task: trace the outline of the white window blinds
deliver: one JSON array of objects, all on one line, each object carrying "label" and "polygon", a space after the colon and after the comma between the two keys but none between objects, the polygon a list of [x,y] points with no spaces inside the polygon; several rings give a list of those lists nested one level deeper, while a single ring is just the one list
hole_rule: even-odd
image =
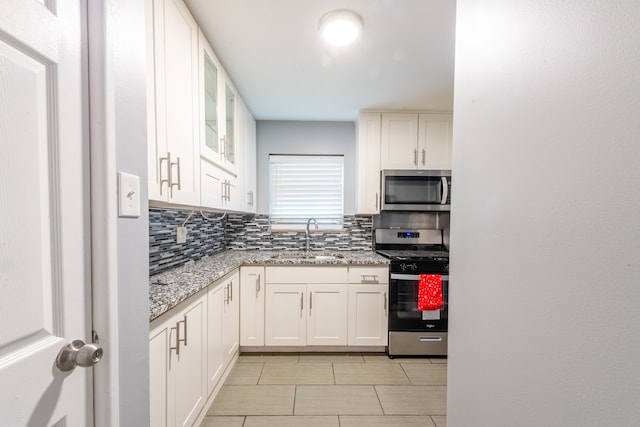
[{"label": "white window blinds", "polygon": [[343,156],[308,156],[286,155],[270,155],[270,219],[272,224],[305,224],[310,217],[314,217],[322,225],[343,225],[343,216],[344,160]]}]

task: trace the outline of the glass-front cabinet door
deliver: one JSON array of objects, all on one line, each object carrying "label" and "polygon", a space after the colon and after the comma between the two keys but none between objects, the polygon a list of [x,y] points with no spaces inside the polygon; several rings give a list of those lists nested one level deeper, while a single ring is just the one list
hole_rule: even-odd
[{"label": "glass-front cabinet door", "polygon": [[218,76],[217,69],[213,62],[207,53],[203,51],[204,65],[204,123],[204,133],[205,131],[204,143],[205,147],[216,155],[220,155],[219,143],[218,108],[217,110],[218,100]]},{"label": "glass-front cabinet door", "polygon": [[236,130],[235,126],[236,116],[236,94],[233,87],[208,43],[201,33],[200,40],[200,99],[201,119],[200,130],[201,134],[200,155],[209,162],[235,175],[237,171]]},{"label": "glass-front cabinet door", "polygon": [[235,94],[230,86],[225,83],[225,104],[226,132],[223,143],[224,143],[224,155],[225,161],[230,168],[235,168],[236,162],[235,131]]}]

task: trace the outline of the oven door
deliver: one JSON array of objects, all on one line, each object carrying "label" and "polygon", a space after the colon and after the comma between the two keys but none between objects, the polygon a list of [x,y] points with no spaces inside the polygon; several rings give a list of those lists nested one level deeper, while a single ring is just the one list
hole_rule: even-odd
[{"label": "oven door", "polygon": [[419,274],[413,274],[391,273],[389,287],[389,331],[435,331],[446,332],[448,324],[448,295],[449,275],[441,275],[442,281],[443,300],[444,304],[439,310],[427,311],[421,311],[417,309],[418,299],[418,292]]}]

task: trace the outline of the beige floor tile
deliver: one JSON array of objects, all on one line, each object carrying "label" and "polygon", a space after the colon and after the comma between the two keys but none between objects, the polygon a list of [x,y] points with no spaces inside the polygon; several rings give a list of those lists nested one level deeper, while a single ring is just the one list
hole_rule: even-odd
[{"label": "beige floor tile", "polygon": [[294,402],[295,390],[295,386],[291,385],[267,385],[261,386],[239,385],[225,385],[221,389],[208,412],[207,415],[292,415]]},{"label": "beige floor tile", "polygon": [[400,365],[392,364],[379,364],[371,363],[353,364],[333,363],[336,384],[410,384],[410,381]]},{"label": "beige floor tile", "polygon": [[378,353],[370,354],[364,353],[363,357],[366,363],[383,363],[396,364],[403,363],[428,364],[432,361],[428,358],[416,357],[418,358],[396,358],[390,359],[386,354],[382,353]]},{"label": "beige floor tile", "polygon": [[317,427],[339,427],[339,423],[338,416],[250,416],[246,418],[244,427]]},{"label": "beige floor tile", "polygon": [[373,427],[378,426],[383,427],[387,427],[391,426],[396,427],[436,427],[429,416],[399,416],[387,415],[385,416],[340,416],[340,427]]},{"label": "beige floor tile", "polygon": [[258,353],[244,353],[238,357],[238,362],[243,363],[287,363],[297,363],[299,359],[299,353],[264,353],[266,354]]},{"label": "beige floor tile", "polygon": [[387,415],[446,415],[446,386],[390,386],[382,385],[375,388],[384,412]]},{"label": "beige floor tile", "polygon": [[200,427],[242,427],[245,421],[245,417],[241,416],[236,416],[232,417],[226,416],[207,416],[200,425]]},{"label": "beige floor tile", "polygon": [[446,427],[446,416],[434,416],[430,417],[432,418],[436,426],[437,427]]},{"label": "beige floor tile", "polygon": [[297,363],[293,364],[275,363],[265,363],[262,373],[258,384],[334,384],[334,377],[331,363]]},{"label": "beige floor tile", "polygon": [[299,357],[299,362],[302,363],[325,362],[354,363],[363,363],[364,359],[361,353],[334,353],[336,354],[326,353],[319,354],[313,353],[301,353]]},{"label": "beige floor tile", "polygon": [[447,364],[401,364],[401,365],[412,384],[417,385],[447,385]]},{"label": "beige floor tile", "polygon": [[226,380],[224,385],[257,385],[264,365],[263,363],[236,363]]},{"label": "beige floor tile", "polygon": [[328,385],[324,386],[312,385],[301,385],[296,387],[296,394],[294,414],[298,415],[382,415],[382,410],[373,386],[346,385]]}]

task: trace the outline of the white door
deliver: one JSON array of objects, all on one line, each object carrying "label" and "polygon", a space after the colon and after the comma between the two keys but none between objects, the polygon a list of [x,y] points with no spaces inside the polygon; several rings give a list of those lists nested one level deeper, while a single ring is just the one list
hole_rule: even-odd
[{"label": "white door", "polygon": [[0,424],[7,426],[88,426],[93,424],[92,369],[78,368],[65,373],[56,367],[56,357],[66,343],[73,340],[91,341],[89,199],[87,118],[86,63],[86,38],[82,28],[86,6],[80,1],[0,0],[0,252]]}]

